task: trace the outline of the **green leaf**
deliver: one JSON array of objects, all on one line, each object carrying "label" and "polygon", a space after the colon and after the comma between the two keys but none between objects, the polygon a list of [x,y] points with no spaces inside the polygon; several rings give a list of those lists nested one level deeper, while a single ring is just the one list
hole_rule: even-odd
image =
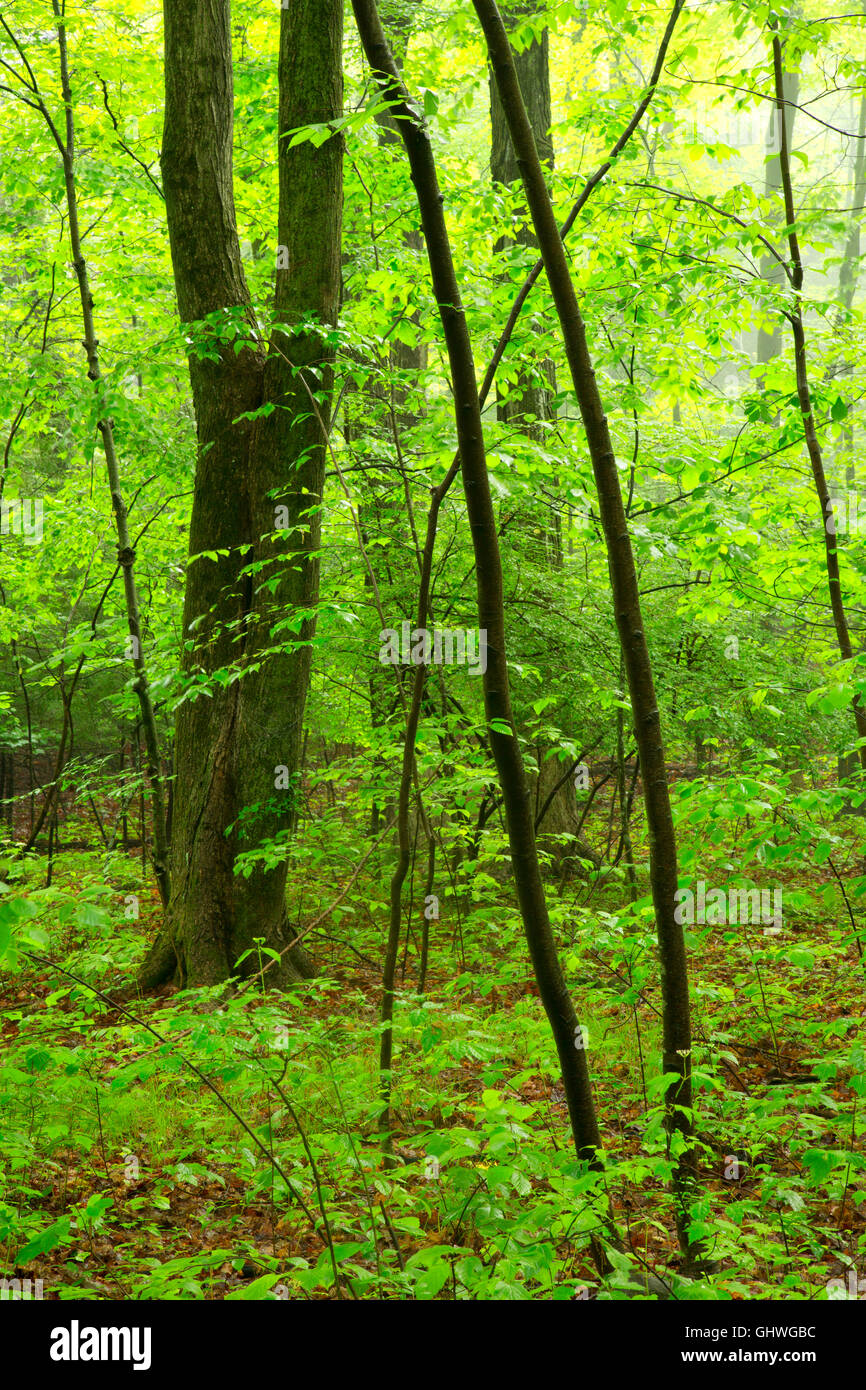
[{"label": "green leaf", "polygon": [[259,1277],[243,1288],[232,1292],[225,1295],[225,1301],[235,1300],[244,1301],[263,1300],[268,1293],[280,1280],[281,1275],[270,1273]]},{"label": "green leaf", "polygon": [[62,1217],[25,1245],[18,1253],[15,1259],[15,1264],[19,1265],[27,1263],[38,1255],[43,1255],[60,1245],[70,1241],[71,1217],[67,1215]]}]

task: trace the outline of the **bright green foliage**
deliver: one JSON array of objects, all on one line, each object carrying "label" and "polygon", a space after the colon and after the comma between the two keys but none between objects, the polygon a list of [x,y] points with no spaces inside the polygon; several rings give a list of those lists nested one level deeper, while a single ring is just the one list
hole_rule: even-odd
[{"label": "bright green foliage", "polygon": [[[716,1267],[697,1281],[677,1272],[660,1074],[659,992],[642,804],[632,806],[633,881],[611,774],[579,829],[602,867],[563,866],[563,843],[542,842],[557,938],[584,1025],[607,1154],[604,1177],[580,1169],[570,1150],[555,1055],[532,981],[513,895],[478,676],[463,667],[432,669],[416,750],[418,783],[437,838],[427,988],[417,993],[428,863],[422,828],[406,893],[395,1030],[395,1166],[383,1166],[377,1130],[378,994],[394,843],[385,829],[399,778],[404,720],[393,669],[379,663],[380,629],[413,617],[428,495],[450,466],[456,445],[450,384],[402,149],[385,140],[354,32],[347,26],[345,120],[296,132],[294,141],[345,141],[344,261],[319,603],[297,831],[264,841],[255,831],[262,804],[243,808],[239,874],[289,860],[289,920],[305,926],[322,975],[286,997],[267,988],[268,949],[254,941],[251,987],[115,1002],[159,924],[155,891],[120,829],[137,839],[143,788],[123,602],[96,419],[112,414],[130,513],[153,693],[167,769],[176,707],[243,678],[243,662],[180,677],[183,588],[187,564],[215,564],[217,550],[186,557],[196,443],[184,355],[242,343],[249,326],[230,314],[178,325],[159,172],[163,96],[159,7],[85,0],[68,8],[82,217],[105,379],[98,399],[86,375],[58,158],[46,125],[5,72],[0,170],[2,497],[42,499],[44,539],[0,536],[0,751],[49,782],[66,709],[71,711],[58,852],[45,833],[22,861],[4,827],[0,890],[0,1274],[21,1265],[63,1298],[300,1298],[551,1299],[632,1297],[642,1269],[662,1274],[679,1298],[823,1299],[841,1268],[866,1274],[863,1009],[866,902],[864,790],[837,768],[855,749],[851,699],[866,696],[866,482],[863,478],[864,289],[842,304],[839,273],[860,274],[853,158],[866,68],[866,20],[830,25],[828,3],[800,5],[787,54],[801,79],[793,149],[813,406],[837,513],[842,585],[857,655],[840,664],[828,606],[823,522],[805,452],[787,311],[792,291],[761,269],[770,246],[787,255],[780,199],[764,192],[771,71],[763,5],[735,0],[686,10],[648,117],[579,217],[567,243],[622,474],[673,784],[682,890],[782,891],[782,922],[689,921],[700,1191],[690,1216]],[[484,415],[500,532],[515,713],[529,769],[547,755],[610,772],[621,720],[627,760],[633,750],[591,468],[544,278],[514,329]],[[404,68],[431,130],[480,377],[534,256],[509,234],[526,217],[520,193],[490,183],[487,77],[472,6],[428,0],[415,10]],[[560,220],[632,115],[668,15],[663,5],[567,1],[523,26],[549,25],[556,157],[552,191]],[[234,3],[237,220],[260,334],[267,339],[276,265],[276,4]],[[477,621],[471,538],[458,485],[442,507],[430,605],[436,623],[469,630]],[[5,6],[54,119],[61,121],[56,44],[41,0]],[[532,439],[497,418],[496,402],[553,366],[555,417]],[[602,1281],[589,1254],[608,1195],[632,1245]],[[31,827],[29,784],[13,789],[17,847]],[[781,327],[779,356],[756,362],[758,330]],[[187,1063],[200,1067],[259,1139],[260,1148]],[[270,636],[275,650],[291,646],[298,616],[288,612]],[[0,57],[24,71],[9,37],[0,33]]]}]

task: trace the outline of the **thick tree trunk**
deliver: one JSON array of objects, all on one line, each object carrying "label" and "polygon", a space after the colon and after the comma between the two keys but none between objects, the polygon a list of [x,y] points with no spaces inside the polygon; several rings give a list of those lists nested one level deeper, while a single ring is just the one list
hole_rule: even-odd
[{"label": "thick tree trunk", "polygon": [[574,770],[568,761],[560,761],[553,748],[541,746],[536,749],[537,766],[528,768],[527,777],[533,804],[534,822],[539,849],[550,854],[552,865],[557,873],[564,878],[573,872],[579,877],[587,877],[587,864],[596,869],[601,868],[602,858],[582,837],[583,822],[575,788]]},{"label": "thick tree trunk", "polygon": [[[304,717],[318,589],[318,559],[330,374],[328,351],[318,333],[292,330],[305,317],[332,324],[337,315],[340,283],[341,139],[335,136],[319,148],[279,139],[279,218],[274,330],[267,352],[261,344],[241,261],[232,187],[233,91],[229,0],[165,0],[166,107],[162,170],[180,317],[200,344],[203,321],[237,324],[246,346],[211,341],[212,358],[190,353],[189,364],[199,443],[189,555],[218,550],[227,553],[190,563],[184,607],[184,668],[191,682],[233,665],[244,676],[227,685],[211,682],[208,695],[183,702],[176,724],[172,897],[163,934],[143,967],[140,982],[145,988],[172,971],[188,986],[224,981],[257,936],[282,954],[281,965],[268,968],[268,983],[286,983],[313,970],[305,951],[295,945],[285,910],[286,865],[236,875],[236,856],[266,838],[286,838],[295,820]],[[281,12],[279,133],[342,114],[342,7],[338,0],[297,0]],[[266,403],[276,408],[251,420],[242,418]],[[258,968],[254,952],[241,973]],[[325,393],[313,406],[310,393]]]}]

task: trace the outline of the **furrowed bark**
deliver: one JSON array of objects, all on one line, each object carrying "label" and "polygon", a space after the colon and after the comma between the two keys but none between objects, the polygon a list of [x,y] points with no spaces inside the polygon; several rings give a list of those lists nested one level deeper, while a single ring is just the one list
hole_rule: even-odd
[{"label": "furrowed bark", "polygon": [[[211,315],[227,319],[232,312],[240,330],[250,337],[255,331],[254,315],[244,277],[234,209],[232,169],[232,117],[233,91],[228,3],[165,1],[165,119],[161,164],[176,294],[181,322],[195,325]],[[206,677],[237,659],[234,629],[244,619],[245,599],[240,573],[251,535],[243,482],[248,473],[252,424],[238,418],[262,404],[263,351],[246,347],[239,353],[216,339],[214,358],[199,356],[192,346],[188,360],[199,447],[189,538],[189,564],[184,596],[182,665],[186,674]],[[233,867],[236,845],[226,829],[237,818],[233,754],[239,685],[212,688],[210,697],[184,700],[176,713],[174,758],[175,788],[172,845],[173,893],[164,929],[139,971],[139,986],[149,989],[175,969],[181,983],[214,984],[229,974],[229,937],[233,915]],[[191,559],[206,550],[219,552],[216,561]]]},{"label": "furrowed bark", "polygon": [[[306,125],[338,119],[342,112],[342,0],[295,0],[281,15],[279,64],[278,243],[281,249],[276,275],[273,330],[263,377],[263,398],[277,408],[253,424],[248,490],[253,562],[264,567],[250,578],[245,656],[252,668],[241,682],[235,762],[239,808],[259,807],[248,841],[295,831],[302,769],[302,734],[311,670],[319,586],[321,520],[333,380],[333,348],[318,329],[303,326],[311,319],[325,328],[337,322],[341,287],[342,135],[334,135],[318,149],[309,141],[291,148],[287,132]],[[235,945],[244,952],[266,922],[275,948],[282,951],[295,934],[285,914],[286,872],[285,864],[274,870],[258,867],[235,886]],[[286,981],[313,973],[311,960],[302,946],[289,948],[281,970]],[[275,798],[275,764],[288,768],[290,787]],[[288,650],[272,651],[289,637]]]},{"label": "furrowed bark", "polygon": [[607,547],[614,607],[629,687],[640,763],[650,845],[650,876],[660,959],[663,1009],[663,1068],[675,1078],[666,1091],[666,1121],[670,1137],[680,1151],[675,1187],[678,1203],[678,1231],[683,1252],[691,1259],[698,1253],[688,1238],[686,1204],[695,1169],[691,1148],[691,1029],[686,956],[682,928],[676,920],[677,851],[660,720],[647,641],[643,625],[635,565],[612,443],[565,251],[520,90],[508,37],[494,0],[473,0],[488,46],[489,57],[498,84],[538,241],[559,319],[567,357],[584,424],[599,500],[599,508]]},{"label": "furrowed bark", "polygon": [[[217,559],[194,559],[189,569],[184,604],[185,672],[207,680],[229,666],[243,677],[228,684],[209,682],[209,698],[189,698],[179,707],[176,727],[172,897],[163,934],[143,966],[138,982],[148,988],[176,966],[179,982],[198,985],[225,981],[257,935],[280,954],[280,966],[268,973],[268,983],[282,986],[314,971],[286,916],[286,863],[236,875],[237,856],[264,839],[285,839],[294,828],[318,583],[320,516],[331,381],[331,350],[310,319],[326,325],[336,319],[340,287],[341,137],[291,147],[286,132],[311,123],[326,123],[342,115],[342,7],[338,0],[296,0],[281,12],[278,143],[279,203],[273,337],[262,344],[243,270],[233,196],[233,78],[229,0],[165,0],[166,112],[161,166],[180,319],[194,326],[194,339],[211,336],[209,357],[190,349],[189,366],[199,445],[190,533],[190,556],[217,550]],[[255,951],[241,969],[256,969]]]}]

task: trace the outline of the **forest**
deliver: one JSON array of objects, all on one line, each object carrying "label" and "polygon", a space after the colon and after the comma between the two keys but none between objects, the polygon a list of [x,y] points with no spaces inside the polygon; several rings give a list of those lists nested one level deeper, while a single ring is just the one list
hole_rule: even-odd
[{"label": "forest", "polygon": [[858,452],[866,436],[866,14],[822,0],[70,0],[0,0],[0,1301],[60,1303],[173,1303],[561,1301],[629,1305],[689,1305],[695,1327],[772,1299],[807,1323],[817,1304],[866,1300],[866,479]]}]

